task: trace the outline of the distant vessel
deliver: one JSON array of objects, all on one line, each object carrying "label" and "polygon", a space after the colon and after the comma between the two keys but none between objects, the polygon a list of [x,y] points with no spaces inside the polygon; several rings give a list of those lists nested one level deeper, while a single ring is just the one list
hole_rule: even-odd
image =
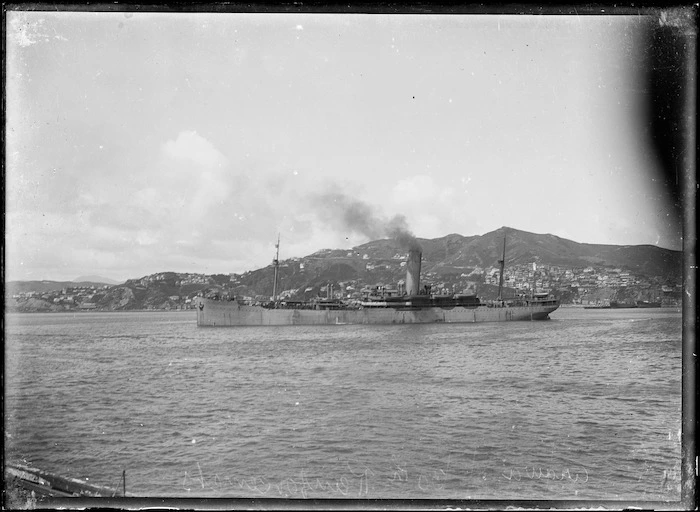
[{"label": "distant vessel", "polygon": [[588,306],[585,306],[584,309],[621,309],[644,308],[661,308],[662,306],[661,302],[640,301],[632,302],[620,302],[612,301],[608,304]]},{"label": "distant vessel", "polygon": [[623,309],[636,308],[638,307],[637,303],[633,302],[621,302],[611,301],[610,304],[610,308],[615,309]]},{"label": "distant vessel", "polygon": [[661,302],[641,301],[637,301],[635,305],[639,308],[659,308],[663,307]]},{"label": "distant vessel", "polygon": [[440,295],[431,293],[430,285],[420,288],[419,282],[422,254],[418,248],[409,249],[405,289],[402,296],[377,287],[358,301],[346,301],[332,298],[303,301],[278,300],[276,295],[279,258],[279,238],[276,246],[277,252],[274,260],[275,276],[272,301],[265,303],[258,303],[237,299],[197,297],[196,302],[197,326],[247,326],[292,325],[377,324],[501,322],[505,321],[544,320],[559,307],[559,301],[548,293],[533,293],[530,297],[513,300],[503,300],[502,296],[505,261],[505,241],[504,237],[503,257],[499,260],[500,272],[498,300],[483,304],[475,294]]}]

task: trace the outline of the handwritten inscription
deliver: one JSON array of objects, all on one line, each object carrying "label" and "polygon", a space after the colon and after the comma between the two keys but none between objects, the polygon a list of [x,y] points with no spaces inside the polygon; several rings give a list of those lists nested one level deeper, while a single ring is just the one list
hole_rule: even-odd
[{"label": "handwritten inscription", "polygon": [[[443,469],[435,469],[428,471],[416,471],[395,460],[390,465],[379,468],[372,468],[356,461],[348,461],[333,474],[322,472],[325,476],[312,475],[304,468],[295,476],[278,479],[257,475],[245,477],[235,476],[221,477],[217,474],[205,477],[201,467],[198,462],[196,472],[185,472],[182,482],[182,489],[196,494],[198,490],[221,492],[239,492],[245,495],[312,498],[317,497],[361,498],[373,495],[375,491],[399,486],[402,491],[410,489],[438,496],[448,491],[463,492],[468,490],[464,475],[473,473],[461,471],[461,476],[451,472],[449,465]],[[582,468],[576,471],[566,468],[559,470],[547,468],[524,466],[510,469],[499,474],[490,473],[492,477],[516,481],[542,479],[547,479],[582,484],[589,482],[588,469]],[[486,478],[485,473],[478,476],[480,481]],[[448,481],[452,484],[448,490]]]},{"label": "handwritten inscription", "polygon": [[370,490],[370,482],[375,473],[368,467],[357,469],[350,468],[350,471],[335,478],[310,477],[305,470],[301,470],[298,477],[276,480],[261,476],[253,476],[244,478],[236,477],[221,478],[217,475],[209,479],[205,479],[198,463],[199,475],[189,475],[186,471],[183,482],[183,488],[189,492],[198,488],[214,490],[236,489],[263,496],[272,495],[287,497],[299,496],[306,498],[315,493],[340,497],[346,497],[354,495],[360,497],[369,495]]},{"label": "handwritten inscription", "polygon": [[577,471],[572,472],[568,467],[561,470],[531,466],[524,466],[522,467],[516,467],[502,473],[502,477],[508,480],[520,481],[526,479],[532,480],[539,479],[548,479],[560,481],[568,480],[574,482],[587,483],[589,479],[589,475],[586,468],[582,468],[583,472],[581,473]]}]

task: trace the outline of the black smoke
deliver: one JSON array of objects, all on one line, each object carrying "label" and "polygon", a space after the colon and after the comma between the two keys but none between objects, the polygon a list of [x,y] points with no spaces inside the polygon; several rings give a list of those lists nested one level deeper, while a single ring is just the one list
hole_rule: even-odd
[{"label": "black smoke", "polygon": [[387,219],[378,214],[375,207],[362,201],[337,192],[312,195],[312,202],[317,208],[319,217],[334,228],[343,232],[349,232],[362,235],[371,240],[386,238],[395,239],[404,250],[421,250],[420,244],[409,228],[405,215],[396,215]]}]

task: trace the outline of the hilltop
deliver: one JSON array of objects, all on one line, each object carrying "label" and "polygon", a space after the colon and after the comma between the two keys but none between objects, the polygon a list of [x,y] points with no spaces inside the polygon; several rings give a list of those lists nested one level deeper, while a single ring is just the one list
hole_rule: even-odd
[{"label": "hilltop", "polygon": [[113,285],[121,284],[120,283],[111,279],[102,276],[92,275],[82,276],[78,277],[73,280],[74,283],[83,283],[87,282],[94,283],[99,283]]},{"label": "hilltop", "polygon": [[[682,253],[649,245],[627,246],[583,244],[548,234],[537,234],[504,227],[480,236],[449,235],[434,239],[418,239],[423,251],[421,282],[432,285],[434,290],[455,293],[467,290],[477,291],[483,299],[495,297],[498,280],[498,261],[501,257],[504,235],[507,241],[505,280],[508,294],[529,293],[532,288],[550,290],[566,302],[594,302],[609,298],[652,300],[663,298],[676,301],[682,277]],[[272,295],[274,273],[272,265],[240,274],[205,274],[163,272],[129,280],[119,285],[106,285],[102,283],[70,283],[49,281],[8,283],[6,304],[11,311],[56,311],[77,309],[118,310],[151,309],[188,309],[194,296],[221,293],[266,300]],[[406,250],[396,240],[382,239],[357,246],[349,250],[324,249],[307,256],[280,261],[278,288],[280,297],[295,300],[303,300],[328,294],[331,286],[335,296],[355,297],[364,286],[393,285],[405,278]]]}]

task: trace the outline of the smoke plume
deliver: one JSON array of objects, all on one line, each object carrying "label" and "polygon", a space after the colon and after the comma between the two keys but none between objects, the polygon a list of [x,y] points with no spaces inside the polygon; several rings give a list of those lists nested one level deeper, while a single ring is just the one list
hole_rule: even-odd
[{"label": "smoke plume", "polygon": [[312,200],[319,209],[320,218],[336,229],[363,235],[372,240],[384,238],[391,238],[397,241],[404,250],[422,250],[418,241],[409,229],[405,216],[397,215],[389,219],[382,218],[373,206],[359,200],[347,196],[341,193],[328,193],[314,195]]}]

